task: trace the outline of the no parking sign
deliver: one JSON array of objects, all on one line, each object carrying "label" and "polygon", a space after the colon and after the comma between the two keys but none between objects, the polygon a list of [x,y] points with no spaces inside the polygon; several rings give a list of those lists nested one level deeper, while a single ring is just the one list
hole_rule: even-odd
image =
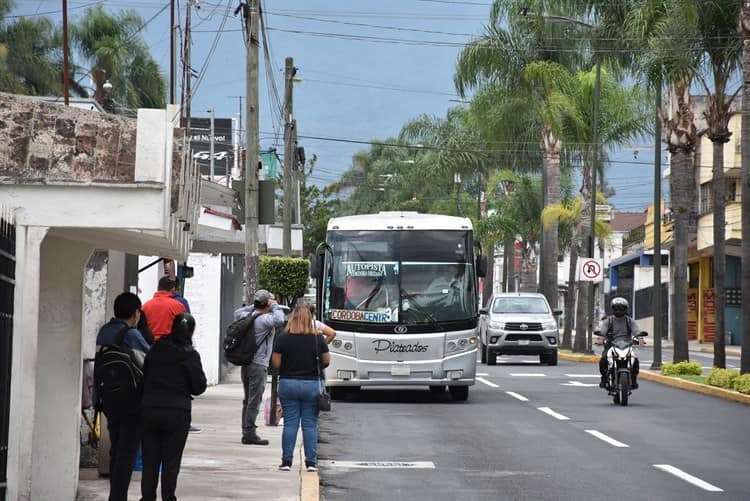
[{"label": "no parking sign", "polygon": [[577,269],[577,278],[579,281],[602,282],[603,278],[603,263],[601,259],[591,258],[578,258]]}]

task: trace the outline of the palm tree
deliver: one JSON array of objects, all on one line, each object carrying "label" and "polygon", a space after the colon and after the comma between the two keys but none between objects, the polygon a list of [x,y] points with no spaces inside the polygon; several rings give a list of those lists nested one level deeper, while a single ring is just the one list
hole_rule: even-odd
[{"label": "palm tree", "polygon": [[536,260],[539,237],[541,233],[541,180],[535,177],[521,176],[514,184],[511,192],[496,201],[497,211],[481,220],[477,225],[477,233],[481,238],[491,241],[502,241],[519,238],[521,243],[522,252],[519,291],[536,291],[537,286],[536,277]]},{"label": "palm tree", "polygon": [[[576,151],[582,162],[582,177],[581,196],[583,204],[581,219],[577,220],[574,230],[574,235],[581,240],[572,250],[586,252],[591,233],[591,214],[592,172],[594,164],[594,146],[590,139],[593,135],[593,116],[596,70],[577,73],[577,82],[570,98],[571,112],[566,115],[564,126],[565,140],[570,150]],[[645,96],[638,88],[624,89],[605,67],[601,72],[598,134],[600,155],[605,155],[617,146],[635,138],[648,131],[648,114]],[[575,351],[586,351],[585,327],[586,323],[585,317],[586,309],[582,307],[577,309],[576,326],[576,342]],[[566,300],[575,302],[575,294],[569,288]],[[583,298],[587,284],[581,283],[578,297]],[[566,321],[570,312],[566,301]],[[599,158],[602,166],[605,159]]]},{"label": "palm tree", "polygon": [[[742,134],[741,143],[741,190],[742,204],[741,211],[742,223],[741,235],[742,239],[741,248],[741,262],[742,276],[741,283],[743,291],[750,291],[750,132],[750,0],[743,0],[741,4],[739,31],[743,41],[742,56],[742,63],[743,85],[741,107],[742,116],[741,121]],[[742,331],[741,370],[743,374],[750,373],[750,320],[750,293],[742,295]]]},{"label": "palm tree", "polygon": [[[729,96],[727,88],[730,79],[737,71],[741,63],[741,43],[736,34],[736,25],[739,13],[739,6],[736,0],[714,0],[710,1],[697,2],[697,24],[700,47],[704,54],[702,65],[695,74],[708,96],[709,108],[704,113],[708,127],[706,135],[712,141],[713,159],[713,184],[712,189],[713,209],[713,243],[714,247],[713,276],[715,307],[715,329],[713,366],[724,368],[726,360],[724,333],[725,284],[724,280],[726,265],[725,226],[726,222],[725,205],[724,145],[729,141],[731,134],[729,130],[730,108],[739,90]],[[701,70],[706,70],[713,75],[712,86],[707,82]]]},{"label": "palm tree", "polygon": [[[7,92],[31,95],[59,95],[62,87],[61,37],[59,31],[49,19],[44,17],[30,19],[21,17],[14,23],[0,26],[0,90]],[[0,4],[0,16],[4,7]]]},{"label": "palm tree", "polygon": [[74,44],[90,67],[90,73],[95,85],[94,98],[101,103],[105,102],[104,84],[108,79],[112,85],[112,99],[123,109],[135,109],[141,107],[164,108],[166,100],[166,83],[157,64],[149,54],[149,50],[139,34],[144,24],[140,16],[133,11],[123,11],[115,15],[107,14],[102,5],[86,10],[85,15],[71,27],[71,38]]},{"label": "palm tree", "polygon": [[[480,93],[489,89],[498,92],[498,100],[519,101],[524,99],[527,108],[535,108],[536,131],[542,157],[544,190],[543,194],[544,204],[556,203],[560,197],[560,160],[562,148],[559,111],[564,99],[565,69],[574,67],[580,63],[579,51],[569,49],[579,44],[578,39],[564,36],[566,31],[559,26],[543,23],[541,14],[566,2],[498,0],[493,4],[489,21],[481,35],[467,45],[459,55],[454,80],[458,93],[464,97],[470,90]],[[542,235],[542,291],[554,309],[557,304],[557,225],[553,224],[550,228],[545,228]],[[519,143],[515,142],[510,147],[515,149]]]}]

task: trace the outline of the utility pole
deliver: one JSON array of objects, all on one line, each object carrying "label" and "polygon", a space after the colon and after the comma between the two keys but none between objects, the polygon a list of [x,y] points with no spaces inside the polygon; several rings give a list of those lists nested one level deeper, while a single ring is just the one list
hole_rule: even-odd
[{"label": "utility pole", "polygon": [[285,124],[284,137],[285,148],[284,153],[283,198],[283,257],[291,257],[291,227],[293,216],[293,212],[292,208],[293,204],[293,174],[295,154],[295,143],[294,141],[296,122],[293,117],[293,81],[296,71],[294,67],[292,57],[285,58],[285,76],[284,117]]},{"label": "utility pole", "polygon": [[174,104],[175,78],[175,57],[174,53],[175,45],[175,0],[171,0],[170,3],[170,73],[169,104]]},{"label": "utility pole", "polygon": [[63,60],[63,83],[64,103],[67,107],[69,104],[69,64],[68,55],[69,51],[68,44],[68,31],[67,0],[62,0],[62,12]]},{"label": "utility pole", "polygon": [[[591,227],[590,234],[589,256],[595,259],[596,237],[595,233],[596,215],[596,200],[597,196],[596,179],[599,157],[598,132],[601,70],[599,62],[596,62],[596,71],[594,95],[594,103],[592,131],[593,140],[593,159],[591,169],[591,180],[590,223]],[[586,347],[586,352],[592,352],[592,346],[593,331],[597,328],[595,314],[595,306],[596,282],[589,283],[588,298],[588,310],[589,326]]]},{"label": "utility pole", "polygon": [[243,5],[244,9],[247,57],[246,68],[246,132],[245,185],[245,244],[244,289],[245,303],[249,304],[258,286],[258,226],[259,222],[258,205],[258,167],[259,145],[259,91],[258,86],[259,70],[259,0],[249,0]]},{"label": "utility pole", "polygon": [[652,305],[654,318],[653,323],[654,328],[653,353],[653,358],[651,369],[660,369],[662,364],[662,328],[661,261],[661,154],[662,125],[659,113],[661,106],[661,82],[658,82],[656,91],[654,155],[654,195],[653,220],[654,228],[653,232],[654,238],[653,290]]},{"label": "utility pole", "polygon": [[210,178],[211,182],[214,182],[215,170],[214,147],[215,129],[215,110],[213,106],[210,111]]}]

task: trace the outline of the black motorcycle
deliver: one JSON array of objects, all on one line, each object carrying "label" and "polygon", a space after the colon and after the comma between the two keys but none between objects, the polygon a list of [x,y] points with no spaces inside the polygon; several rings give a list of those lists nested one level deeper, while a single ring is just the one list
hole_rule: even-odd
[{"label": "black motorcycle", "polygon": [[[606,387],[608,395],[612,396],[615,404],[619,404],[623,406],[627,406],[629,397],[632,392],[633,368],[633,362],[636,357],[634,346],[640,344],[640,338],[649,335],[645,332],[640,332],[638,335],[627,338],[618,338],[614,340],[607,340],[605,345],[607,364],[607,373],[605,377]],[[595,335],[602,337],[602,333],[596,332]]]}]

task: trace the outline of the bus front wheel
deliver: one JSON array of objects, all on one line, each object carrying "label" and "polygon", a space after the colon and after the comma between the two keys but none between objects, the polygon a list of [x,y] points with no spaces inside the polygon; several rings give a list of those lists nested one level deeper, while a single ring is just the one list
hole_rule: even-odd
[{"label": "bus front wheel", "polygon": [[449,390],[453,400],[458,401],[466,401],[468,397],[469,390],[469,386],[449,386]]}]

